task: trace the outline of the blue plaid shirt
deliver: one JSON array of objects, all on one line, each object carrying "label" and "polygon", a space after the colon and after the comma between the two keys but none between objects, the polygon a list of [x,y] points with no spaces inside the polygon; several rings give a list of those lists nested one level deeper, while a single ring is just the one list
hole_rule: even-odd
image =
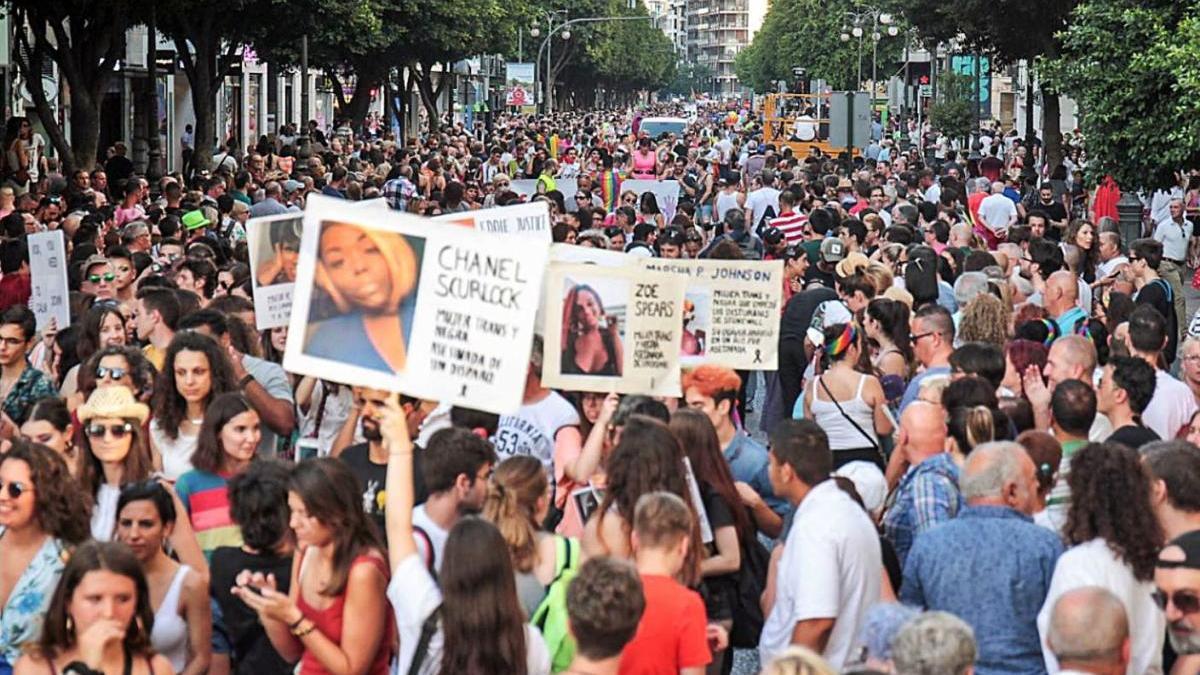
[{"label": "blue plaid shirt", "polygon": [[965,506],[957,518],[935,527],[917,539],[909,554],[900,591],[900,601],[923,609],[945,611],[962,618],[973,628],[979,648],[974,671],[980,675],[1014,674],[1029,675],[1046,673],[1037,623],[1038,614],[1046,599],[1056,564],[1064,549],[1057,533],[1035,524],[1030,517],[1005,506]]},{"label": "blue plaid shirt", "polygon": [[954,518],[962,506],[962,498],[958,487],[959,469],[949,453],[941,453],[925,460],[908,470],[897,486],[894,502],[883,517],[884,534],[892,544],[903,566],[916,537],[934,525]]},{"label": "blue plaid shirt", "polygon": [[58,397],[58,391],[51,380],[41,371],[31,366],[27,360],[26,367],[4,400],[2,410],[16,425],[20,426],[26,421],[34,403],[44,398]]},{"label": "blue plaid shirt", "polygon": [[383,195],[391,209],[403,212],[407,210],[408,202],[416,193],[416,186],[409,180],[403,177],[398,178],[385,182],[382,189]]}]

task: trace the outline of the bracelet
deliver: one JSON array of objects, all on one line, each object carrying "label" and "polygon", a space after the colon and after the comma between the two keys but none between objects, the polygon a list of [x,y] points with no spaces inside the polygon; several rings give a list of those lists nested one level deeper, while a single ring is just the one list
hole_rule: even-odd
[{"label": "bracelet", "polygon": [[287,624],[289,631],[295,631],[306,618],[302,612],[301,615],[296,621]]},{"label": "bracelet", "polygon": [[238,385],[238,389],[244,389],[248,384],[254,380],[254,378],[249,372],[239,380]]},{"label": "bracelet", "polygon": [[316,630],[316,625],[310,622],[306,628],[291,631],[292,635],[298,638],[302,638]]}]

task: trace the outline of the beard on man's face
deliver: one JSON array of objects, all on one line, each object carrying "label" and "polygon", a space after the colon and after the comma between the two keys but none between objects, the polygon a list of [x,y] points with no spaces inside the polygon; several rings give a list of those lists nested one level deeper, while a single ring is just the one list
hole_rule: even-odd
[{"label": "beard on man's face", "polygon": [[362,419],[362,429],[363,437],[369,442],[378,442],[382,440],[382,437],[378,421],[373,418],[364,416]]}]

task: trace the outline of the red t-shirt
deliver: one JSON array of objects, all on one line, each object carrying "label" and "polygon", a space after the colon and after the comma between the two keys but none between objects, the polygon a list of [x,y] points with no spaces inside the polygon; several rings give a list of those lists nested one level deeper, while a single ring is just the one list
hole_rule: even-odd
[{"label": "red t-shirt", "polygon": [[681,669],[708,665],[712,659],[706,636],[707,613],[700,595],[668,577],[651,575],[641,575],[646,605],[634,639],[624,649],[620,664],[620,675],[678,675]]}]

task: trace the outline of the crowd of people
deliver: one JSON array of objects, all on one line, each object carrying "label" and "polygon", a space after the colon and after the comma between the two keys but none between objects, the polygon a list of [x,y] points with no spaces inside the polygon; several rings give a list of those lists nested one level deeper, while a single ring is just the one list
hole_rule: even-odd
[{"label": "crowd of people", "polygon": [[[787,674],[1200,673],[1200,338],[1185,311],[1184,286],[1200,184],[1195,172],[1148,198],[1143,237],[1123,239],[1107,184],[1081,196],[1061,170],[1028,166],[1014,137],[984,133],[970,158],[942,146],[928,156],[879,126],[868,152],[851,159],[763,144],[752,115],[700,107],[682,132],[652,138],[637,129],[645,111],[504,115],[469,129],[459,124],[406,141],[313,124],[218,151],[214,170],[147,181],[116,146],[100,168],[63,175],[52,157],[31,152],[27,122],[11,123],[0,218],[0,672],[64,674],[607,674],[752,672]],[[285,371],[286,328],[257,331],[245,230],[248,218],[300,211],[312,193],[352,200],[382,198],[395,210],[428,216],[536,200],[548,202],[554,241],[644,256],[782,261],[785,272],[777,371],[737,371],[711,362],[684,371],[680,398],[556,391],[542,385],[542,339],[535,336],[519,410],[497,415]],[[68,246],[70,325],[38,325],[32,311],[29,234],[60,229]],[[258,274],[264,283],[295,279],[299,236],[272,232],[275,260]],[[621,188],[630,179],[674,180],[679,192],[670,220],[653,194]],[[702,337],[685,332],[683,352],[699,354]]]}]

